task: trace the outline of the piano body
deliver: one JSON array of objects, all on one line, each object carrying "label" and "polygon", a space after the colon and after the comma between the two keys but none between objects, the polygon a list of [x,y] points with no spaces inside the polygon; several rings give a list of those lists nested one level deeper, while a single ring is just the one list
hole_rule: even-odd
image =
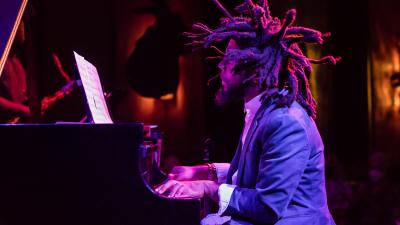
[{"label": "piano body", "polygon": [[143,224],[178,225],[200,224],[202,199],[170,199],[156,194],[153,190],[153,185],[162,180],[154,154],[156,150],[156,140],[149,137],[145,138],[143,124],[137,123],[132,124],[68,124],[46,125],[0,125],[1,148],[0,153],[0,224],[9,225],[29,224],[54,225],[125,225],[132,224],[139,225]]}]

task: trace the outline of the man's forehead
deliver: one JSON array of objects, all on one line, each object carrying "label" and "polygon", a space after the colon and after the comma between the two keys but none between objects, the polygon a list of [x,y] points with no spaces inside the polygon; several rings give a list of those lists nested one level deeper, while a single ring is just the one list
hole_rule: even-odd
[{"label": "man's forehead", "polygon": [[239,47],[239,46],[235,40],[234,39],[230,39],[227,46],[226,51],[226,52],[232,49],[238,49]]},{"label": "man's forehead", "polygon": [[[223,59],[219,62],[218,66],[221,67],[221,66],[226,67],[228,65],[233,64],[237,62],[237,60],[231,58],[223,57]],[[227,55],[229,51],[234,49],[238,49],[239,47],[237,43],[234,39],[230,39],[227,46],[225,50],[225,54]]]},{"label": "man's forehead", "polygon": [[232,59],[223,58],[219,63],[218,65],[221,66],[226,66],[230,64],[236,63],[236,61]]}]

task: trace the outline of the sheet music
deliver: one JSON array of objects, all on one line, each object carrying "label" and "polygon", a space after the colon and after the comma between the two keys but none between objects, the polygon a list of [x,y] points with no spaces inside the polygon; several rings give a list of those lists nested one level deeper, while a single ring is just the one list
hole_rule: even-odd
[{"label": "sheet music", "polygon": [[113,123],[112,119],[111,119],[105,99],[104,94],[99,76],[96,67],[86,60],[81,56],[75,52],[74,53],[75,57],[80,76],[87,100],[92,117],[94,123]]}]

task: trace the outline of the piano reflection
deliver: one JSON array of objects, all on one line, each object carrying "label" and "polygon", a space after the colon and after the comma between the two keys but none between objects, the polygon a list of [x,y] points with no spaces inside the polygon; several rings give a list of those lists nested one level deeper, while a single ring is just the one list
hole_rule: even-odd
[{"label": "piano reflection", "polygon": [[[113,225],[144,224],[181,225],[199,224],[202,214],[202,199],[172,199],[158,195],[153,188],[167,179],[165,174],[159,169],[162,143],[162,135],[156,126],[145,126],[141,123],[114,124],[109,116],[102,89],[89,89],[101,83],[87,83],[87,79],[99,81],[97,73],[88,73],[78,68],[82,79],[78,83],[84,91],[88,110],[88,118],[92,123],[0,125],[0,224],[11,225],[29,224],[54,225]],[[1,2],[0,15],[11,15],[7,21],[2,19],[10,28],[8,33],[1,36],[2,50],[2,58],[1,65],[3,65],[13,38],[26,2],[9,0]],[[91,64],[76,55],[78,67]],[[84,75],[88,75],[85,80]]]}]

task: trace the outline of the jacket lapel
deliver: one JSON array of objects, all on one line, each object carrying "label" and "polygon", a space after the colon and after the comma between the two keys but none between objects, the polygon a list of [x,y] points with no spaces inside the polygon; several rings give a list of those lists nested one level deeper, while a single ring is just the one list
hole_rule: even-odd
[{"label": "jacket lapel", "polygon": [[262,118],[272,102],[267,102],[263,104],[262,104],[256,113],[248,132],[242,149],[238,149],[240,150],[240,157],[238,169],[238,173],[237,178],[236,185],[241,185],[245,165],[246,161],[246,153],[248,150],[249,145],[252,138],[259,125],[259,120]]},{"label": "jacket lapel", "polygon": [[242,146],[243,146],[241,141],[240,140],[236,150],[233,160],[231,162],[230,167],[228,171],[227,178],[227,184],[233,184],[232,178],[233,174],[237,171],[238,167],[238,164],[240,159]]}]

